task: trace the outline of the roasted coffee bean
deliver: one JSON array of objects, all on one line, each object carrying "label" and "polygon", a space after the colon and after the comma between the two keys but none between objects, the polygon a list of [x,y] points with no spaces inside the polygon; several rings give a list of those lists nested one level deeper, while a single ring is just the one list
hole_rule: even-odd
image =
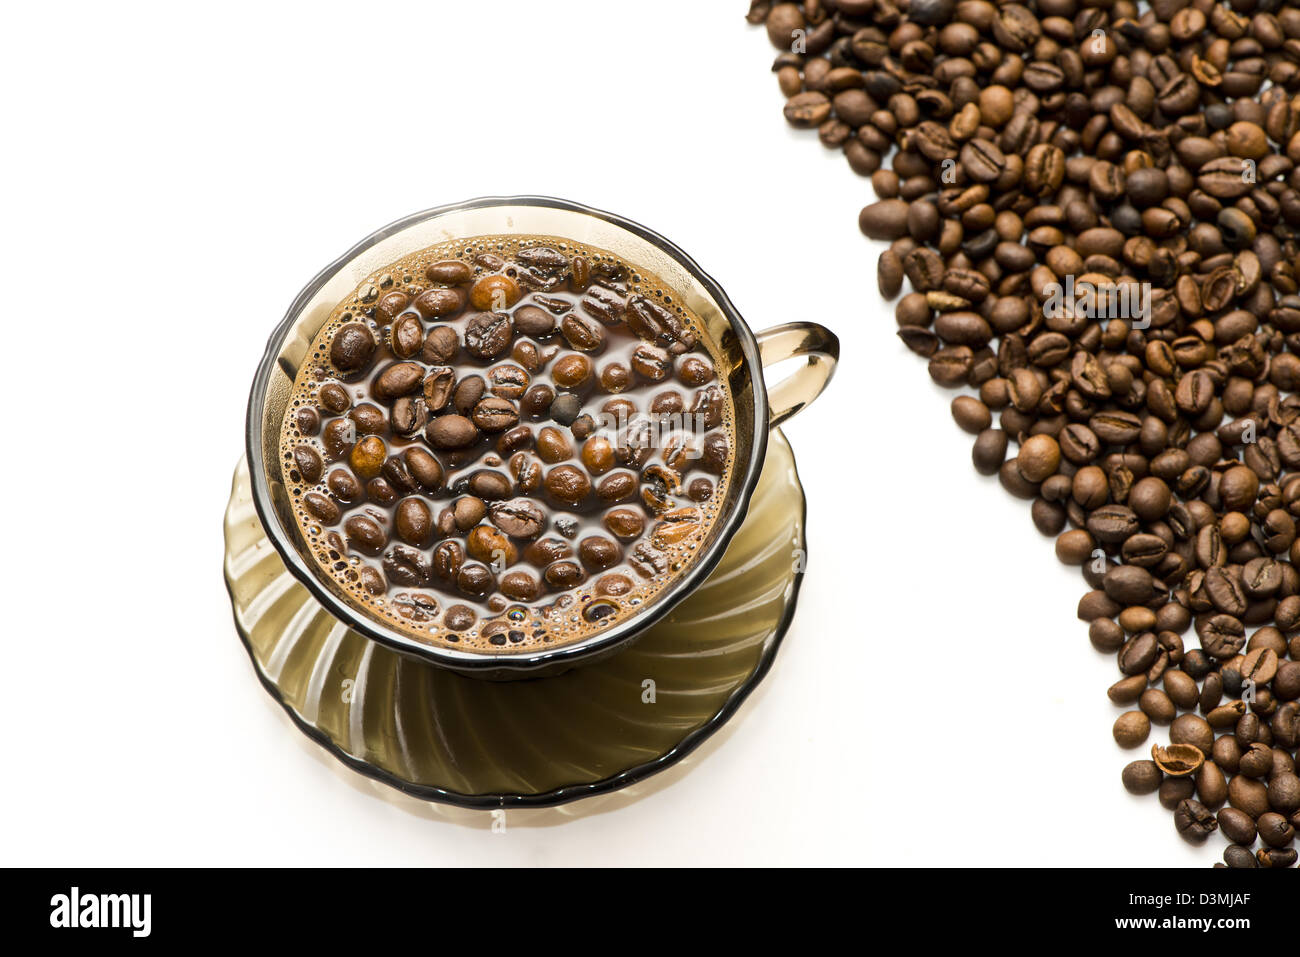
[{"label": "roasted coffee bean", "polygon": [[405,464],[411,475],[426,491],[436,491],[442,483],[444,473],[440,464],[434,456],[422,449],[416,448],[408,448],[403,455]]},{"label": "roasted coffee bean", "polygon": [[1189,744],[1197,748],[1203,755],[1210,753],[1214,739],[1213,728],[1200,716],[1189,714],[1184,714],[1175,719],[1170,728],[1170,739],[1173,744]]},{"label": "roasted coffee bean", "polygon": [[573,466],[561,465],[550,470],[546,475],[544,485],[548,493],[561,503],[572,506],[581,502],[591,490],[591,482],[587,475],[581,470]]},{"label": "roasted coffee bean", "polygon": [[1258,833],[1255,821],[1251,816],[1234,807],[1221,808],[1217,815],[1219,825],[1227,839],[1235,843],[1248,846],[1254,843]]},{"label": "roasted coffee bean", "polygon": [[1296,832],[1294,826],[1282,815],[1276,812],[1270,811],[1260,815],[1257,824],[1259,840],[1268,847],[1281,848],[1288,846],[1294,841]]},{"label": "roasted coffee bean", "polygon": [[318,482],[323,474],[324,464],[319,454],[309,445],[300,445],[294,448],[293,456],[295,464],[304,482],[311,484]]},{"label": "roasted coffee bean", "polygon": [[416,362],[398,362],[389,366],[381,372],[372,385],[372,393],[377,400],[390,402],[398,398],[415,392],[420,386],[424,378],[424,368]]},{"label": "roasted coffee bean", "polygon": [[395,514],[395,527],[398,534],[406,544],[417,546],[424,545],[433,533],[433,515],[427,503],[422,498],[410,497],[399,502]]},{"label": "roasted coffee bean", "polygon": [[379,435],[385,432],[388,426],[387,420],[382,410],[370,403],[364,403],[351,410],[348,414],[348,418],[355,424],[357,431],[360,435]]},{"label": "roasted coffee bean", "polygon": [[554,315],[544,309],[533,305],[522,305],[513,313],[514,327],[518,334],[538,339],[543,339],[555,332],[556,322]]},{"label": "roasted coffee bean", "polygon": [[407,437],[412,437],[417,434],[423,432],[429,421],[429,414],[427,405],[422,398],[413,398],[409,396],[398,399],[394,404],[390,417],[393,431],[399,435]]},{"label": "roasted coffee bean", "polygon": [[344,522],[344,528],[349,544],[368,552],[377,553],[387,545],[387,536],[383,529],[374,519],[367,515],[353,515]]},{"label": "roasted coffee bean", "polygon": [[490,311],[498,313],[510,308],[517,302],[522,294],[519,284],[509,275],[492,274],[480,277],[472,286],[469,292],[469,302],[475,309],[485,312]]},{"label": "roasted coffee bean", "polygon": [[336,368],[345,373],[357,372],[368,365],[375,353],[377,344],[373,335],[368,327],[360,323],[347,323],[339,328],[332,340],[330,351],[330,360]]},{"label": "roasted coffee bean", "polygon": [[863,208],[859,215],[859,229],[871,239],[896,240],[907,233],[908,202],[900,199],[885,199]]},{"label": "roasted coffee bean", "polygon": [[362,484],[351,472],[344,468],[339,468],[331,471],[327,479],[327,485],[333,498],[340,503],[349,504],[361,501],[365,498],[365,490]]},{"label": "roasted coffee bean", "polygon": [[1141,524],[1132,509],[1122,505],[1107,505],[1095,509],[1087,519],[1087,530],[1099,541],[1109,544],[1120,543],[1138,532]]},{"label": "roasted coffee bean", "polygon": [[1115,721],[1113,728],[1113,735],[1116,741],[1121,747],[1130,748],[1139,746],[1149,735],[1151,723],[1147,715],[1140,711],[1131,711],[1123,714]]},{"label": "roasted coffee bean", "polygon": [[393,506],[400,497],[399,491],[395,488],[381,475],[367,481],[365,489],[368,500],[376,504],[384,506]]},{"label": "roasted coffee bean", "polygon": [[991,141],[977,138],[972,140],[963,146],[960,152],[960,162],[967,175],[976,182],[987,183],[997,180],[1002,174],[1006,165],[1006,160],[1001,150]]},{"label": "roasted coffee bean", "polygon": [[308,407],[297,409],[294,420],[299,431],[303,436],[314,436],[319,432],[321,421],[319,412],[315,409]]},{"label": "roasted coffee bean", "polygon": [[304,497],[304,504],[309,513],[327,525],[332,525],[338,522],[341,514],[337,505],[327,497],[317,492],[308,492]]},{"label": "roasted coffee bean", "polygon": [[599,349],[604,342],[605,336],[602,326],[596,321],[588,317],[570,313],[561,320],[560,327],[561,331],[569,345],[584,352],[591,352]]},{"label": "roasted coffee bean", "polygon": [[440,318],[454,315],[464,308],[466,301],[466,295],[462,290],[454,288],[433,288],[425,291],[415,298],[412,305],[421,315],[431,318]]},{"label": "roasted coffee bean", "polygon": [[537,535],[545,528],[546,514],[537,504],[527,499],[515,499],[510,501],[496,502],[489,509],[491,521],[506,534],[516,538],[531,538]]},{"label": "roasted coffee bean", "polygon": [[476,404],[470,417],[474,425],[486,432],[501,432],[514,426],[519,422],[519,412],[510,400],[494,396],[487,396]]},{"label": "roasted coffee bean", "polygon": [[513,340],[513,330],[510,317],[498,312],[480,312],[471,317],[466,323],[464,337],[464,349],[472,356],[481,360],[490,360],[499,357],[508,350]]},{"label": "roasted coffee bean", "polygon": [[1172,812],[1182,800],[1189,799],[1195,796],[1195,787],[1194,780],[1190,777],[1172,777],[1166,776],[1161,782],[1157,790],[1157,796],[1161,805]]},{"label": "roasted coffee bean", "polygon": [[1179,834],[1189,841],[1197,843],[1202,842],[1218,828],[1218,822],[1211,811],[1198,801],[1190,799],[1180,801],[1174,813],[1176,828]]},{"label": "roasted coffee bean", "polygon": [[466,486],[471,493],[481,499],[489,501],[495,501],[510,497],[514,492],[514,488],[509,478],[501,473],[490,469],[480,469],[472,473],[467,479]]},{"label": "roasted coffee bean", "polygon": [[1135,795],[1145,795],[1153,793],[1158,789],[1163,777],[1162,773],[1153,761],[1147,760],[1138,760],[1127,765],[1122,772],[1122,782],[1126,790]]},{"label": "roasted coffee bean", "polygon": [[1261,848],[1255,853],[1261,867],[1276,868],[1287,868],[1295,865],[1298,856],[1296,848]]},{"label": "roasted coffee bean", "polygon": [[431,420],[426,430],[426,438],[435,449],[461,449],[473,444],[479,438],[479,432],[473,421],[463,416],[445,414]]},{"label": "roasted coffee bean", "polygon": [[449,363],[455,359],[460,349],[460,341],[456,330],[449,326],[444,325],[431,328],[427,334],[421,353],[422,360],[433,365],[439,365]]},{"label": "roasted coffee bean", "polygon": [[444,409],[451,398],[455,382],[455,373],[450,367],[436,367],[429,370],[422,383],[422,392],[427,408],[435,413]]},{"label": "roasted coffee bean", "polygon": [[1260,866],[1255,856],[1248,847],[1238,844],[1230,844],[1224,849],[1223,860],[1228,868],[1237,869],[1254,869]]},{"label": "roasted coffee bean", "polygon": [[399,357],[405,359],[413,358],[422,351],[425,335],[419,317],[411,313],[407,313],[398,318],[393,324],[390,331],[391,347],[394,353]]},{"label": "roasted coffee bean", "polygon": [[353,471],[363,479],[373,479],[379,475],[387,456],[387,448],[382,439],[374,435],[369,435],[357,442],[349,454],[349,463]]}]

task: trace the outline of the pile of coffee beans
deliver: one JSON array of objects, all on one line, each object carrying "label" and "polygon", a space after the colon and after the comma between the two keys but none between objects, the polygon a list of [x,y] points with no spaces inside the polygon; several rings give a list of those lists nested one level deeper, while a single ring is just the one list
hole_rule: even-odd
[{"label": "pile of coffee beans", "polygon": [[927,361],[934,382],[964,391],[951,405],[957,425],[974,435],[973,466],[1031,504],[1032,520],[1091,587],[1077,607],[1096,649],[1115,656],[1120,676],[1108,695],[1123,710],[1112,731],[1122,748],[1146,747],[1154,724],[1163,729],[1149,756],[1124,768],[1122,784],[1134,794],[1157,794],[1183,838],[1199,842],[1218,829],[1230,842],[1223,860],[1230,867],[1287,867],[1296,863],[1295,832],[1300,825],[1300,570],[1300,168],[1300,7],[1275,0],[1052,0],[809,0],[799,3],[756,1],[748,14],[781,52],[773,65],[792,126],[811,128],[873,186],[878,199],[858,214],[862,233],[890,244],[877,260],[879,289],[896,307],[899,338]]},{"label": "pile of coffee beans", "polygon": [[376,272],[332,312],[299,370],[281,432],[281,456],[305,549],[348,602],[419,641],[496,654],[573,642],[639,613],[693,563],[724,504],[735,444],[732,399],[698,319],[658,279],[603,251],[550,237],[476,237],[423,249]]}]

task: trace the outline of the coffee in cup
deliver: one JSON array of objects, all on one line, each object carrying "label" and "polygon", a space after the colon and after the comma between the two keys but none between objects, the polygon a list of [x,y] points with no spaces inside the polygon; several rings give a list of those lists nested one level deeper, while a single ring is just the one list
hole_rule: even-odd
[{"label": "coffee in cup", "polygon": [[597,247],[555,236],[493,235],[448,241],[424,248],[374,271],[332,310],[297,371],[281,428],[279,450],[302,550],[330,589],[355,610],[425,645],[496,655],[540,650],[578,642],[639,614],[672,588],[710,543],[735,469],[736,416],[718,345],[679,295],[649,271]]}]

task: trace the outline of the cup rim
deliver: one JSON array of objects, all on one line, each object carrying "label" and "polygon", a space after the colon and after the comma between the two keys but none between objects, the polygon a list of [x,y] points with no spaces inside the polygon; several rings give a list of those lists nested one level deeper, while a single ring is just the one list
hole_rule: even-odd
[{"label": "cup rim", "polygon": [[[245,442],[249,462],[254,505],[263,528],[290,572],[334,618],[371,640],[406,655],[465,674],[515,676],[615,653],[666,616],[713,571],[746,515],[767,449],[769,409],[758,344],[752,331],[720,285],[684,250],[657,232],[626,217],[560,198],[540,195],[484,196],[428,209],[405,216],[374,231],[318,272],[299,292],[269,338],[251,387],[246,419]],[[268,483],[262,437],[262,414],[271,377],[285,338],[308,303],[333,276],[372,246],[410,227],[442,215],[465,210],[500,206],[530,206],[552,208],[599,218],[654,245],[680,263],[709,294],[736,336],[754,391],[753,435],[746,463],[736,462],[735,504],[715,528],[713,539],[688,570],[643,610],[616,625],[578,641],[550,649],[497,655],[455,650],[422,643],[352,608],[325,586],[295,546],[274,507]]]}]

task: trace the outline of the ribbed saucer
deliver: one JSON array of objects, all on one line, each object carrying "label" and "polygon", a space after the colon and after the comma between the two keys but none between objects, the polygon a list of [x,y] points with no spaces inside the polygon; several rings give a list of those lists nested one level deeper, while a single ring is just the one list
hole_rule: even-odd
[{"label": "ribbed saucer", "polygon": [[497,683],[465,677],[398,654],[357,634],[328,614],[289,573],[264,533],[252,503],[247,463],[237,466],[225,521],[225,575],[239,632],[265,687],[307,735],[353,769],[422,799],[475,808],[551,806],[624,787],[680,760],[726,722],[766,673],[792,617],[804,565],[804,499],[789,442],[775,430],[747,517],[718,566],[701,586],[634,645],[610,658],[554,677]]}]

